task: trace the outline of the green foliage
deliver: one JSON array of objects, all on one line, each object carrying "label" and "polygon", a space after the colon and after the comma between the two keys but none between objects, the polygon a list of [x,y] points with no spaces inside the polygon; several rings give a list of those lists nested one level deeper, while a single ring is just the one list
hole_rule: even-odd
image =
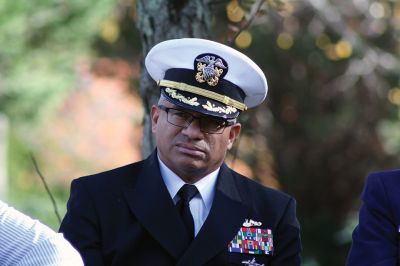
[{"label": "green foliage", "polygon": [[[31,150],[26,145],[24,141],[20,138],[15,130],[11,130],[9,137],[9,150],[8,154],[9,178],[9,184],[6,202],[17,209],[30,216],[37,219],[56,230],[58,230],[59,222],[56,215],[48,194],[47,194],[38,174],[36,173],[31,160]],[[50,188],[57,204],[61,217],[65,214],[66,202],[68,198],[68,193],[65,188],[58,185],[52,184]],[[47,183],[51,182],[47,176]]]},{"label": "green foliage", "polygon": [[[391,120],[385,119],[380,122],[378,126],[378,130],[380,134],[381,140],[385,149],[389,155],[390,154],[396,156],[400,153],[400,138],[399,123],[398,119]],[[399,113],[399,118],[400,116],[400,111]]]},{"label": "green foliage", "polygon": [[88,1],[54,1],[50,0],[36,1],[14,1],[0,0],[0,74],[1,78],[0,89],[0,111],[5,113],[14,120],[33,121],[52,110],[52,109],[68,91],[74,87],[74,67],[79,59],[84,58],[91,54],[91,46],[100,29],[101,23],[112,12],[115,2],[110,0]]},{"label": "green foliage", "polygon": [[[61,101],[76,85],[75,67],[80,60],[85,60],[93,54],[93,42],[97,39],[104,20],[113,14],[116,3],[111,0],[87,1],[74,0],[68,1],[59,0],[23,1],[18,0],[14,1],[0,0],[0,112],[5,113],[12,120],[9,145],[8,173],[10,184],[7,202],[31,216],[49,225],[54,229],[58,229],[59,223],[56,217],[49,197],[46,193],[38,175],[35,171],[30,156],[31,149],[23,136],[30,127],[34,127],[41,120],[48,116]],[[55,186],[51,180],[46,180],[50,183],[52,191],[60,209],[61,217],[65,212],[65,205],[68,195],[66,188]]]}]

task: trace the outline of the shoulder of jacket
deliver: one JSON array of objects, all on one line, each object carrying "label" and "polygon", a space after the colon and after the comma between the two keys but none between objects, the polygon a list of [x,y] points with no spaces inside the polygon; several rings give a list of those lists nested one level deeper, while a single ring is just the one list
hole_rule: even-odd
[{"label": "shoulder of jacket", "polygon": [[393,183],[399,183],[400,185],[400,169],[393,169],[395,170],[390,170],[376,171],[369,173],[367,177],[367,183],[376,182],[379,180],[384,183],[388,183],[386,182]]},{"label": "shoulder of jacket", "polygon": [[233,175],[236,180],[236,181],[239,186],[241,191],[245,191],[247,195],[249,193],[250,193],[257,196],[255,197],[266,197],[271,198],[276,201],[283,202],[287,202],[291,199],[293,199],[293,197],[286,193],[278,190],[274,188],[271,188],[261,184],[258,182],[240,174],[232,170]]},{"label": "shoulder of jacket", "polygon": [[79,177],[72,181],[75,182],[81,182],[89,184],[100,184],[104,183],[110,185],[117,182],[123,182],[126,178],[131,179],[135,177],[137,172],[139,172],[143,165],[143,161],[136,162],[126,165],[112,169],[102,172],[97,173],[90,175]]}]

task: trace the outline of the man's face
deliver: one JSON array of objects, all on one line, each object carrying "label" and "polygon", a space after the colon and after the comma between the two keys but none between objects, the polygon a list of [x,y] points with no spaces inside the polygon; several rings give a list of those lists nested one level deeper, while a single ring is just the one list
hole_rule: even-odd
[{"label": "man's face", "polygon": [[[161,159],[166,165],[186,182],[193,183],[215,170],[221,165],[225,157],[227,150],[231,149],[235,139],[240,134],[241,125],[237,123],[231,126],[225,128],[222,134],[210,134],[201,132],[198,119],[193,120],[191,124],[186,128],[177,127],[171,124],[167,121],[167,112],[154,105],[151,110],[152,124],[152,131],[155,135],[159,155]],[[180,108],[166,101],[162,104],[169,108]],[[195,116],[200,114],[184,109]]]}]

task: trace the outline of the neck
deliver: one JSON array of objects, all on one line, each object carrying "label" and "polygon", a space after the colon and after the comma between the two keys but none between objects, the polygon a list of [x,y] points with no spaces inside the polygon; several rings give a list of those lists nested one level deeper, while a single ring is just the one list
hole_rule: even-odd
[{"label": "neck", "polygon": [[191,184],[193,184],[197,182],[203,178],[217,169],[218,168],[207,171],[202,171],[198,169],[194,169],[190,171],[181,171],[181,169],[177,169],[177,171],[174,171],[172,168],[171,170],[186,183]]},{"label": "neck", "polygon": [[210,169],[203,169],[193,168],[187,169],[189,168],[182,169],[184,168],[179,168],[177,169],[172,167],[162,160],[161,157],[158,157],[159,160],[168,170],[172,172],[178,177],[186,183],[191,184],[193,184],[197,182],[216,170],[221,166],[219,165]]},{"label": "neck", "polygon": [[183,176],[176,173],[184,182],[189,184],[193,184],[200,180],[205,176],[206,176],[206,175],[198,177],[192,176]]}]

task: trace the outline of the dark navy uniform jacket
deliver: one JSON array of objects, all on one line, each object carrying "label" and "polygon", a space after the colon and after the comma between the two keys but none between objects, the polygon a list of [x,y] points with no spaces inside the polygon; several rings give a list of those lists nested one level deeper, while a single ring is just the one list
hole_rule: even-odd
[{"label": "dark navy uniform jacket", "polygon": [[347,263],[348,266],[393,266],[400,265],[400,183],[400,170],[386,171],[373,173],[369,175],[362,195],[363,204],[360,210],[359,217],[359,224],[355,229],[353,233],[353,243],[349,255]]},{"label": "dark navy uniform jacket", "polygon": [[[162,179],[156,154],[156,152],[146,160],[102,173],[77,179],[72,182],[70,198],[67,207],[67,212],[61,224],[60,231],[78,249],[84,260],[86,266],[119,265],[191,265],[245,265],[253,260],[260,265],[300,265],[300,253],[301,249],[299,227],[295,211],[295,200],[284,193],[267,188],[233,171],[223,164],[218,177],[213,205],[207,218],[201,229],[189,246],[185,244],[189,237],[184,229],[184,225]],[[246,218],[262,223],[261,228],[272,229],[274,250],[273,255],[260,255],[229,252],[228,245],[243,225]]]}]

